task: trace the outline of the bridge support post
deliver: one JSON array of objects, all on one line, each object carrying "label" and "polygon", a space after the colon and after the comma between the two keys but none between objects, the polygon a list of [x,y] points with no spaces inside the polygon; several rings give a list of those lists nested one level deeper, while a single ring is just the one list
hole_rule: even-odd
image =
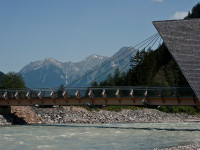
[{"label": "bridge support post", "polygon": [[11,110],[10,106],[0,106],[0,114],[11,114]]}]

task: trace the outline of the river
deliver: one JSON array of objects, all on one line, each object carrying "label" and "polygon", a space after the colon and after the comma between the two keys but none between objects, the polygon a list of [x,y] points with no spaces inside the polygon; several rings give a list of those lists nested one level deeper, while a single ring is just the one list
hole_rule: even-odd
[{"label": "river", "polygon": [[37,149],[48,150],[102,150],[109,150],[113,149],[118,150],[144,150],[174,146],[189,144],[193,144],[195,142],[200,142],[200,123],[196,122],[191,122],[189,123],[144,123],[110,124],[97,125],[93,124],[68,124],[46,125],[26,125],[8,126],[4,126],[0,127],[0,150],[33,150]]}]

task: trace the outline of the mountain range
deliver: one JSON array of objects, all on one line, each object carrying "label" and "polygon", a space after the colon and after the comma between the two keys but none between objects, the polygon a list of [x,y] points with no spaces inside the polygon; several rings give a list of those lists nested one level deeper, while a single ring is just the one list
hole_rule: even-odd
[{"label": "mountain range", "polygon": [[[52,58],[47,58],[43,61],[39,61],[31,62],[22,68],[19,73],[21,74],[28,88],[56,88],[60,86],[62,84],[65,86],[71,85],[72,86],[89,86],[87,85],[93,81],[93,80],[97,78],[96,82],[99,82],[107,77],[108,73],[107,72],[108,69],[111,74],[115,71],[116,68],[122,69],[123,67],[125,72],[128,69],[130,65],[128,64],[133,56],[135,51],[134,52],[134,48],[130,47],[122,47],[121,49],[112,56],[110,57],[102,56],[94,54],[86,58],[79,62],[61,62],[56,60]],[[81,79],[80,78],[87,73],[88,75]],[[72,85],[70,84],[74,81],[78,81]]]}]

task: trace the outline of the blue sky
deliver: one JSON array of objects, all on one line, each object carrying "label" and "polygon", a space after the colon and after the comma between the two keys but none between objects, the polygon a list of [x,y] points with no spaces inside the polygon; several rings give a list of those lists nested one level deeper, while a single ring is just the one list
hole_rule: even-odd
[{"label": "blue sky", "polygon": [[104,56],[111,56],[123,46],[132,46],[157,32],[152,24],[152,21],[161,20],[177,19],[182,18],[186,15],[199,0],[0,0],[0,7],[0,71],[7,73],[11,71],[17,72],[25,65],[32,61],[43,60],[46,58],[54,58],[59,61],[65,62],[68,61],[77,62],[92,54],[98,54]]}]

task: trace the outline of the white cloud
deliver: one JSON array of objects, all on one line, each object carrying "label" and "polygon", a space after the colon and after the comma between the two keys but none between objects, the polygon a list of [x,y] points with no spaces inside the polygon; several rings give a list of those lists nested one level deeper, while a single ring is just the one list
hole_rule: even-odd
[{"label": "white cloud", "polygon": [[164,2],[164,0],[153,0],[151,1],[158,2]]},{"label": "white cloud", "polygon": [[176,19],[174,20],[179,19],[184,19],[188,14],[188,12],[175,12],[175,14],[170,18],[172,19]]}]

